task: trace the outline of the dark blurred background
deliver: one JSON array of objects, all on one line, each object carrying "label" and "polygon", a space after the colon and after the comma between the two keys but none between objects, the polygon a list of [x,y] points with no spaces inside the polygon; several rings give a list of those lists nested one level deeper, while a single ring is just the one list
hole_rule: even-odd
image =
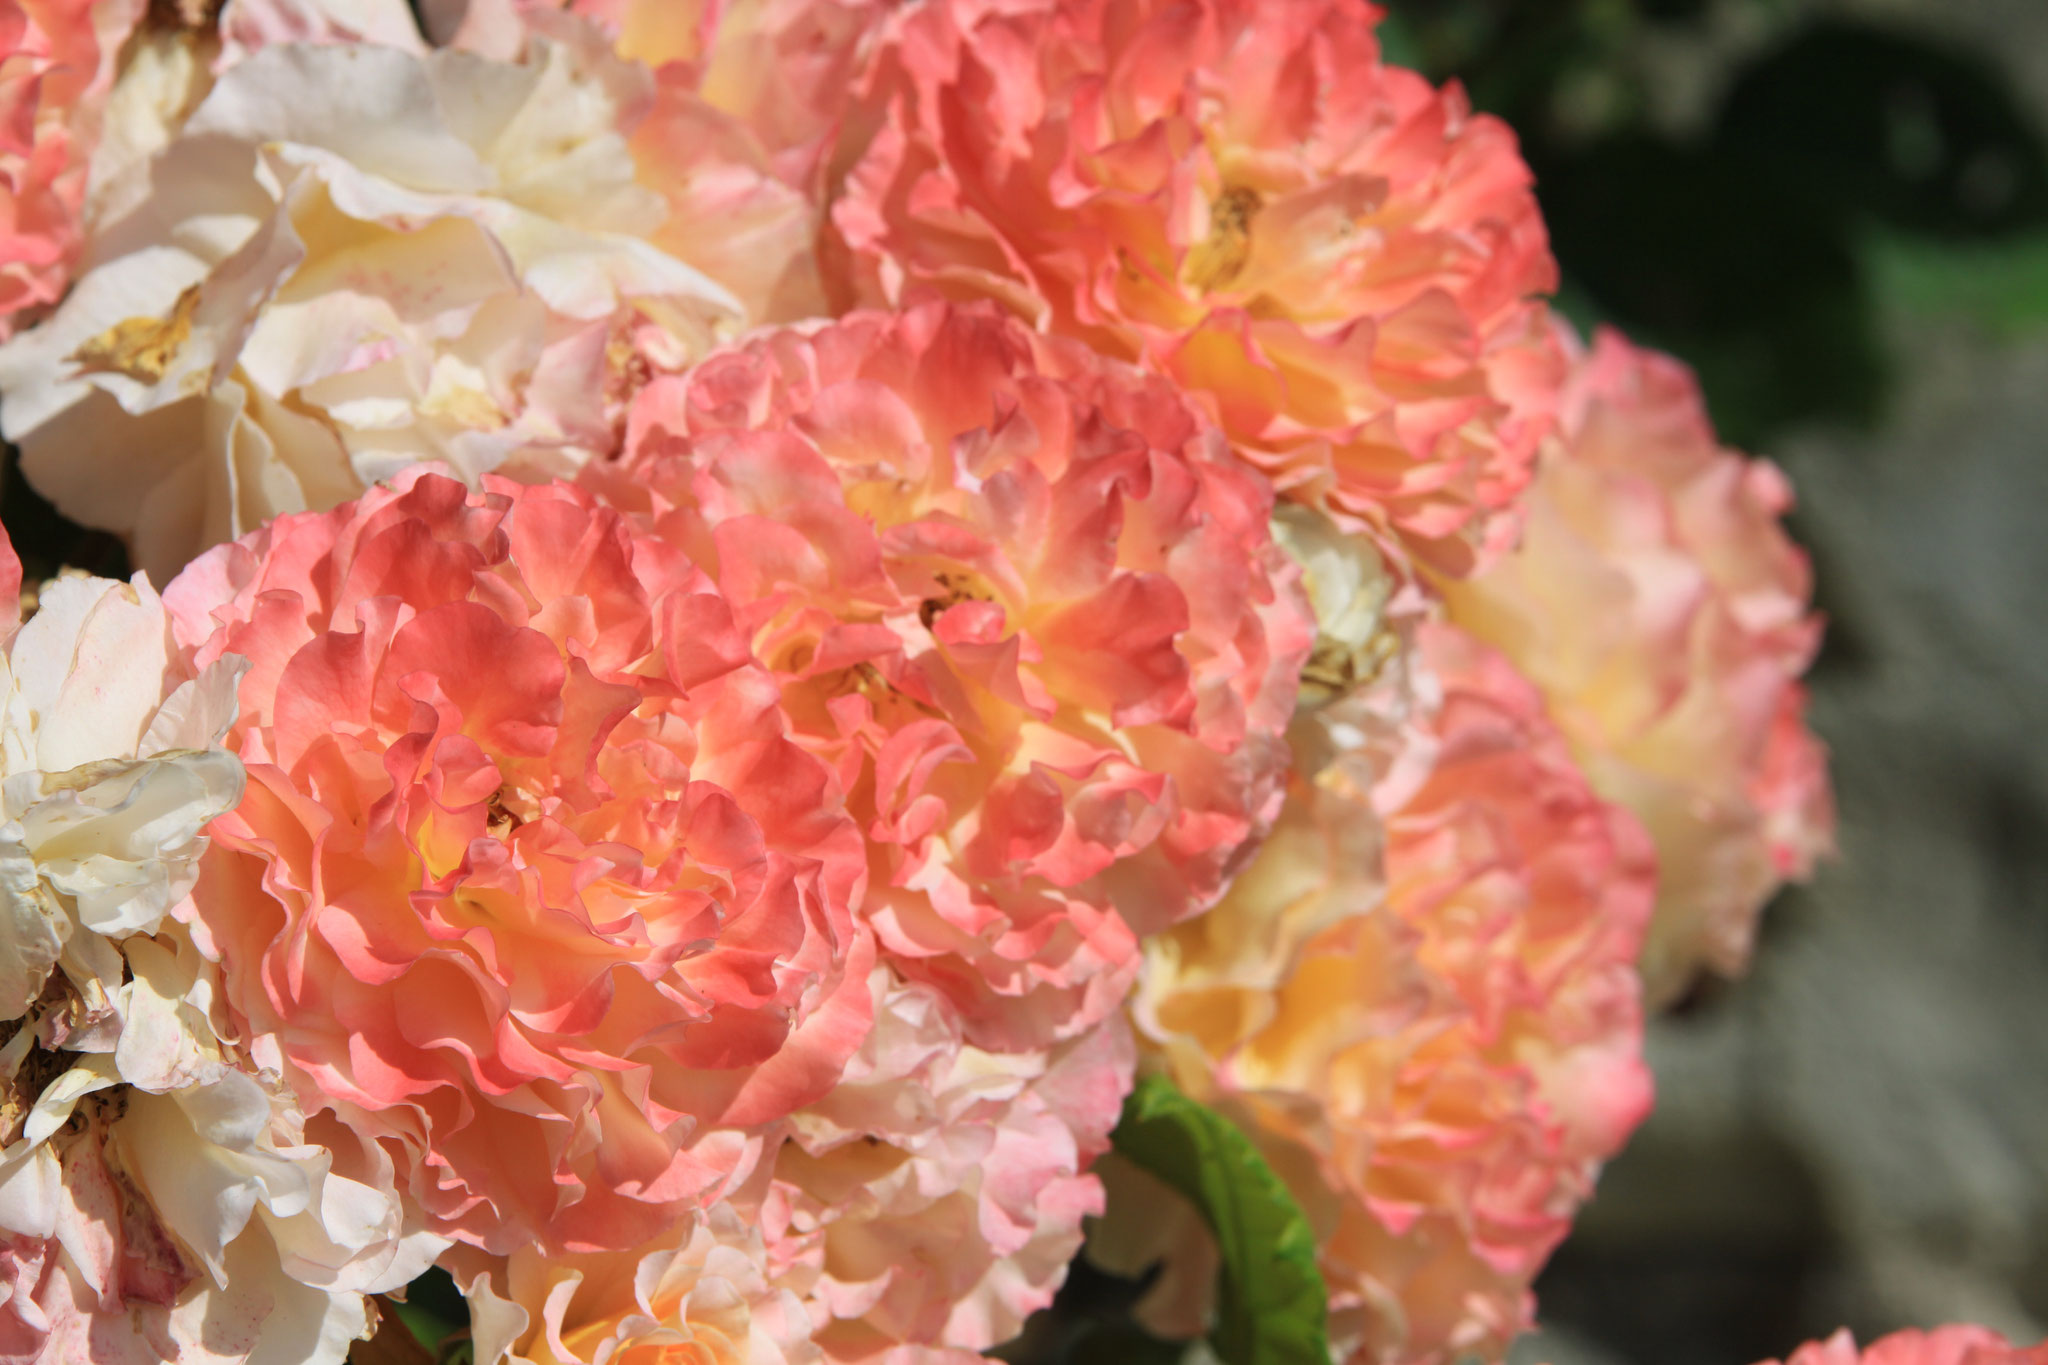
[{"label": "dark blurred background", "polygon": [[1833,747],[1843,858],[1773,908],[1749,979],[1703,990],[1651,1032],[1661,1101],[1538,1286],[1544,1330],[1516,1351],[1520,1365],[1747,1365],[1846,1323],[1863,1339],[1900,1327],[1973,1319],[2031,1343],[2048,1327],[2048,513],[2048,0],[1391,0],[1395,53],[1440,78],[1456,77],[1521,133],[1565,277],[1565,307],[1580,323],[1610,322],[1693,363],[1726,439],[1784,464],[1803,498],[1793,529],[1813,553],[1831,633],[1813,679],[1815,726]]}]

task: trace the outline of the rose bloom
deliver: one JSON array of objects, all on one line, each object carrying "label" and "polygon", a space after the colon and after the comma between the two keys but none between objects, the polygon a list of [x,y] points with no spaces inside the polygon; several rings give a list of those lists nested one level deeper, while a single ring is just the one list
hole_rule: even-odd
[{"label": "rose bloom", "polygon": [[223,70],[265,48],[288,43],[342,44],[364,42],[395,46],[424,57],[426,49],[406,0],[193,0],[156,0],[121,50],[97,145],[93,151],[83,217],[84,236],[95,240],[103,226],[127,218],[154,189],[145,164],[175,139]]},{"label": "rose bloom", "polygon": [[931,1350],[972,1353],[1014,1336],[1028,1314],[1050,1301],[1082,1239],[1082,1218],[1101,1211],[1101,1187],[1086,1167],[1105,1149],[1130,1083],[1133,1057],[1128,1029],[1117,1015],[1076,1041],[1037,1054],[997,1056],[963,1043],[958,1015],[937,991],[879,968],[870,976],[876,1027],[830,1093],[797,1114],[764,1176],[698,1221],[639,1251],[551,1258],[529,1248],[466,1271],[480,1361],[540,1365],[604,1361],[792,1362],[914,1359]]},{"label": "rose bloom", "polygon": [[719,1203],[646,1250],[555,1258],[525,1247],[494,1268],[474,1273],[464,1292],[471,1310],[475,1365],[778,1365],[812,1365],[821,1355],[809,1338],[810,1322],[795,1294],[770,1282],[761,1231],[729,1203]]},{"label": "rose bloom", "polygon": [[[1652,855],[1632,817],[1596,798],[1544,716],[1540,697],[1500,656],[1438,623],[1415,632],[1420,660],[1441,687],[1430,774],[1382,818],[1373,801],[1395,767],[1375,759],[1376,788],[1345,764],[1314,761],[1332,745],[1325,715],[1306,712],[1295,735],[1303,761],[1276,831],[1218,908],[1151,943],[1133,1010],[1151,1053],[1185,1091],[1224,1110],[1253,1138],[1296,1195],[1319,1239],[1334,1356],[1351,1362],[1440,1362],[1471,1356],[1496,1359],[1533,1318],[1529,1286],[1591,1189],[1599,1163],[1616,1152],[1650,1106],[1634,960],[1652,902]],[[1200,1331],[1213,1291],[1214,1248],[1157,1183],[1125,1175],[1115,1184],[1095,1259],[1131,1272],[1164,1258],[1167,1270],[1140,1315],[1166,1335]]]},{"label": "rose bloom", "polygon": [[[1949,1325],[1926,1331],[1907,1329],[1885,1336],[1859,1352],[1847,1328],[1824,1340],[1801,1345],[1783,1365],[2048,1365],[2048,1342],[2025,1348],[2012,1345],[1996,1333],[1979,1326]],[[1776,1360],[1763,1365],[1781,1365]]]},{"label": "rose bloom", "polygon": [[370,1324],[362,1293],[397,1288],[422,1271],[443,1243],[404,1221],[388,1164],[375,1148],[308,1122],[273,1073],[260,1072],[213,1011],[220,981],[182,927],[208,820],[233,807],[243,790],[242,767],[218,742],[232,716],[240,660],[223,658],[195,676],[176,657],[163,604],[141,575],[131,584],[71,575],[44,585],[34,618],[19,627],[20,564],[0,534],[0,727],[5,823],[0,825],[0,1356],[13,1362],[339,1361]]},{"label": "rose bloom", "polygon": [[443,0],[424,6],[429,29],[456,47],[511,58],[540,38],[589,24],[622,57],[652,70],[655,90],[654,106],[631,136],[640,182],[663,195],[670,212],[649,240],[731,288],[756,323],[797,321],[829,312],[814,252],[823,212],[819,190],[822,157],[839,123],[864,41],[888,6],[881,0]]},{"label": "rose bloom", "polygon": [[56,302],[62,294],[79,251],[89,164],[122,42],[143,14],[144,0],[0,0],[0,341],[12,334],[22,317]]},{"label": "rose bloom", "polygon": [[1455,574],[1513,542],[1516,507],[1561,374],[1538,295],[1554,287],[1555,272],[1525,166],[1504,123],[1472,114],[1462,93],[1382,63],[1374,30],[1380,11],[1358,0],[1201,0],[1197,3],[932,0],[893,12],[867,66],[832,178],[826,274],[842,300],[895,303],[923,292],[995,299],[1033,323],[1169,376],[1202,398],[1241,449],[1293,496],[1325,506],[1351,529],[1393,528],[1420,554]]},{"label": "rose bloom", "polygon": [[597,26],[622,58],[649,66],[665,84],[672,77],[714,107],[739,121],[789,184],[806,182],[838,127],[866,40],[888,6],[887,0],[425,0],[428,30],[454,45],[507,58],[538,33],[556,31],[554,16],[568,14]]},{"label": "rose bloom", "polygon": [[201,666],[230,651],[252,660],[228,742],[249,768],[249,795],[215,823],[196,903],[198,922],[224,966],[227,1005],[259,1058],[278,1069],[308,1106],[393,1152],[408,1196],[442,1235],[500,1254],[531,1242],[550,1253],[640,1246],[746,1177],[769,1123],[825,1092],[866,1033],[871,943],[851,920],[864,874],[860,838],[827,767],[790,740],[776,680],[753,662],[730,605],[690,561],[563,484],[524,487],[493,479],[480,494],[439,473],[415,470],[327,514],[291,514],[198,560],[167,592],[179,639]]},{"label": "rose bloom", "polygon": [[1516,553],[1476,581],[1447,586],[1452,618],[1499,648],[1535,683],[1597,791],[1636,813],[1656,842],[1660,874],[1658,907],[1642,966],[1651,1003],[1670,1002],[1703,967],[1730,976],[1745,968],[1761,907],[1784,881],[1805,878],[1832,845],[1834,818],[1823,747],[1804,725],[1806,694],[1798,682],[1820,641],[1808,561],[1782,529],[1792,490],[1778,468],[1719,446],[1690,372],[1605,330],[1578,359],[1565,401],[1563,438],[1546,451],[1531,495],[1527,534]]},{"label": "rose bloom", "polygon": [[236,51],[189,116],[178,112],[201,80],[190,47],[142,47],[134,85],[117,93],[127,163],[107,189],[88,269],[51,319],[0,349],[5,434],[21,446],[24,474],[72,518],[128,536],[135,559],[162,581],[198,552],[288,511],[326,509],[415,461],[439,460],[470,480],[499,467],[545,478],[615,447],[623,402],[646,355],[681,364],[738,316],[730,293],[642,239],[667,212],[659,194],[638,184],[625,132],[653,98],[648,75],[595,44],[543,43],[519,63],[377,45],[284,44]]},{"label": "rose bloom", "polygon": [[[264,48],[290,43],[372,43],[425,52],[410,6],[402,0],[227,0],[213,19],[223,48],[222,61],[226,65]],[[206,28],[204,4],[187,10],[201,32]]]},{"label": "rose bloom", "polygon": [[1029,1315],[1050,1303],[1082,1241],[1082,1219],[1102,1212],[1102,1186],[1088,1168],[1106,1149],[1131,1085],[1134,1057],[1129,1029],[1117,1014],[1073,1040],[1040,1052],[995,1054],[966,1043],[957,1013],[936,990],[876,975],[876,1029],[837,1087],[792,1119],[793,1137],[780,1148],[763,1216],[770,1260],[780,1280],[799,1291],[826,1357],[851,1363],[912,1346],[979,1352],[1016,1336]]},{"label": "rose bloom", "polygon": [[1281,739],[1311,629],[1291,568],[1269,534],[1270,489],[1166,383],[1034,334],[988,310],[929,305],[900,316],[863,314],[826,326],[764,334],[640,394],[623,463],[595,471],[612,497],[716,574],[756,655],[780,677],[798,740],[833,765],[868,835],[871,877],[865,911],[887,956],[906,976],[935,984],[961,1008],[969,1041],[994,1050],[1032,1050],[1086,1030],[1118,1007],[1137,966],[1137,939],[1213,903],[1277,809],[1288,755]]}]

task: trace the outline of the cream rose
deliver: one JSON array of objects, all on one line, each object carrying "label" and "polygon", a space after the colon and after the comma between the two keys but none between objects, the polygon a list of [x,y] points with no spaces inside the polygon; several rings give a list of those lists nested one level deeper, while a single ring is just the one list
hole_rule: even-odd
[{"label": "cream rose", "polygon": [[199,79],[188,52],[147,50],[155,75],[114,101],[131,164],[100,192],[109,217],[95,225],[82,277],[55,317],[0,350],[5,433],[22,447],[25,475],[73,518],[129,536],[136,561],[162,579],[200,551],[288,511],[329,508],[415,461],[438,460],[473,481],[486,470],[563,474],[614,445],[628,368],[654,356],[686,361],[738,318],[735,299],[706,276],[641,240],[665,215],[663,199],[639,185],[625,135],[652,98],[648,75],[598,45],[537,42],[521,62],[355,44],[288,44],[243,51],[153,155],[153,126]]}]

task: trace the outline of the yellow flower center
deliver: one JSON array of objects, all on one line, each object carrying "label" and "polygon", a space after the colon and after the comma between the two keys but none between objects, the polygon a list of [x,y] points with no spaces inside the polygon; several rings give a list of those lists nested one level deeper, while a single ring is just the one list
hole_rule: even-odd
[{"label": "yellow flower center", "polygon": [[1188,254],[1184,271],[1188,282],[1197,291],[1208,292],[1227,287],[1241,273],[1249,258],[1251,226],[1263,203],[1259,194],[1250,188],[1240,186],[1227,189],[1210,205],[1210,221],[1208,236]]},{"label": "yellow flower center", "polygon": [[188,337],[200,297],[199,285],[192,285],[178,296],[167,319],[142,316],[126,318],[80,345],[67,359],[79,365],[82,372],[115,372],[142,383],[158,383]]}]

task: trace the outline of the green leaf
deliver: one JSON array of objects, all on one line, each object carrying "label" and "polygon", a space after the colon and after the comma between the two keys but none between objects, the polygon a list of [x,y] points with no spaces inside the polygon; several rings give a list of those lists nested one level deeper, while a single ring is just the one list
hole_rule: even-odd
[{"label": "green leaf", "polygon": [[447,1357],[453,1347],[462,1344],[450,1340],[470,1323],[467,1306],[448,1272],[433,1268],[407,1286],[405,1301],[384,1298],[387,1309],[395,1314],[424,1349],[437,1360]]},{"label": "green leaf", "polygon": [[1861,245],[1881,307],[1904,321],[1943,316],[1961,318],[2000,338],[2026,337],[2048,330],[2048,234],[2026,236],[1993,243],[1945,243],[1894,233],[1872,232]]},{"label": "green leaf", "polygon": [[1187,1097],[1162,1076],[1143,1077],[1125,1104],[1113,1141],[1116,1152],[1189,1198],[1215,1235],[1221,1254],[1218,1319],[1209,1339],[1224,1365],[1328,1365],[1326,1288],[1317,1268],[1315,1238],[1297,1202],[1244,1134],[1225,1117]]},{"label": "green leaf", "polygon": [[1389,12],[1382,20],[1376,32],[1381,46],[1383,60],[1390,64],[1411,69],[1420,69],[1424,64],[1424,54],[1417,36],[1403,16]]}]

